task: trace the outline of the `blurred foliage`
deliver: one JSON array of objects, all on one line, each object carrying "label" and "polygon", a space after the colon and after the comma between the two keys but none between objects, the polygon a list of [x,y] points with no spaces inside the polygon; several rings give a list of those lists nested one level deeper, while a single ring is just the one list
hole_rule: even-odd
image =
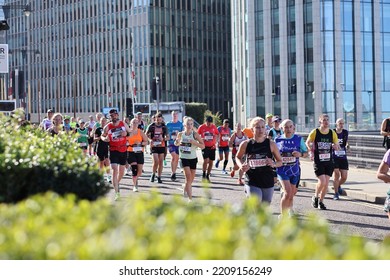
[{"label": "blurred foliage", "polygon": [[107,198],[91,202],[84,200],[78,201],[74,195],[60,196],[50,192],[43,195],[36,195],[15,205],[0,204],[0,259],[97,259],[105,260],[114,259],[118,260],[129,259],[168,260],[185,259],[208,260],[241,259],[294,260],[341,260],[348,259],[357,260],[390,259],[390,244],[388,240],[381,244],[358,237],[350,237],[329,233],[327,222],[319,217],[309,216],[306,220],[286,219],[280,221],[270,213],[268,207],[262,208],[255,199],[249,199],[241,206],[233,205],[213,206],[206,200],[190,204],[185,203],[181,196],[174,197],[172,201],[164,202],[161,195],[155,193],[124,198],[113,207]]},{"label": "blurred foliage", "polygon": [[214,115],[210,110],[207,110],[204,114],[204,121],[202,122],[205,122],[207,117],[210,116],[213,118],[213,122],[217,127],[222,125],[222,114],[220,112],[216,112]]},{"label": "blurred foliage", "polygon": [[74,193],[81,199],[95,200],[100,196],[105,195],[109,190],[109,186],[103,179],[96,162],[84,156],[76,143],[73,135],[64,134],[52,137],[50,134],[29,124],[21,126],[19,124],[19,118],[16,114],[11,117],[0,116],[0,202],[16,202],[36,193],[41,193],[51,190],[60,194]]},{"label": "blurred foliage", "polygon": [[199,123],[202,124],[205,111],[207,110],[207,104],[205,103],[186,103],[185,107],[185,111],[186,115],[191,117]]}]

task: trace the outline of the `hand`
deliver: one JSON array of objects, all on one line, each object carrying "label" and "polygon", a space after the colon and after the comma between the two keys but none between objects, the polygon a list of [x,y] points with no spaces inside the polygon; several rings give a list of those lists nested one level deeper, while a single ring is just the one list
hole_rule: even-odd
[{"label": "hand", "polygon": [[293,150],[292,155],[297,158],[301,157],[302,154],[298,151],[294,151]]}]

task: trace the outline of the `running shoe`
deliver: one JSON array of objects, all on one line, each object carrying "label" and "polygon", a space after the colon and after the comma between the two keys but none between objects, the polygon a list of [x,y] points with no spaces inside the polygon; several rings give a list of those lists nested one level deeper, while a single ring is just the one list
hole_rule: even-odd
[{"label": "running shoe", "polygon": [[158,183],[163,183],[161,179],[161,177],[157,176],[157,179]]},{"label": "running shoe", "polygon": [[322,210],[326,210],[327,209],[323,202],[321,201],[319,201],[318,205],[318,209]]},{"label": "running shoe", "polygon": [[230,172],[230,176],[233,178],[235,174],[235,170],[234,169]]},{"label": "running shoe", "polygon": [[313,208],[318,208],[319,204],[319,200],[318,197],[314,197],[313,195],[312,200],[312,204]]},{"label": "running shoe", "polygon": [[108,183],[112,183],[112,175],[107,175],[107,181]]},{"label": "running shoe", "polygon": [[215,167],[218,168],[219,164],[220,161],[218,159],[215,164]]},{"label": "running shoe", "polygon": [[339,200],[339,194],[337,193],[335,193],[333,197],[333,200]]},{"label": "running shoe", "polygon": [[155,174],[153,173],[150,178],[150,182],[154,182],[155,178]]},{"label": "running shoe", "polygon": [[222,170],[222,174],[227,175],[228,173],[226,170]]},{"label": "running shoe", "polygon": [[176,181],[176,174],[174,173],[172,173],[171,178],[172,181]]},{"label": "running shoe", "polygon": [[210,174],[207,174],[206,177],[207,182],[210,183],[211,183],[210,178]]},{"label": "running shoe", "polygon": [[133,192],[138,192],[138,187],[136,186],[133,187]]},{"label": "running shoe", "polygon": [[116,192],[115,195],[114,200],[117,201],[120,197],[120,193],[118,192]]},{"label": "running shoe", "polygon": [[338,189],[338,193],[339,195],[343,195],[344,190],[341,188],[341,185]]},{"label": "running shoe", "polygon": [[164,158],[163,163],[164,164],[162,165],[167,166],[167,162]]}]

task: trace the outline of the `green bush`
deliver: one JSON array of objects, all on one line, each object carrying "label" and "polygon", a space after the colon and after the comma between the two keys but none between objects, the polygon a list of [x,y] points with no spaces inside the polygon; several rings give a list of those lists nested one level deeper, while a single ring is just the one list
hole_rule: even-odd
[{"label": "green bush", "polygon": [[257,204],[255,200],[250,199],[242,206],[225,205],[221,207],[212,206],[207,200],[191,204],[185,203],[181,197],[175,197],[172,201],[164,202],[160,194],[140,195],[124,198],[113,207],[107,199],[99,199],[95,202],[77,201],[74,195],[62,197],[52,193],[32,197],[17,204],[0,204],[0,259],[123,259],[140,259],[157,260],[180,259],[212,260],[235,259],[267,259],[276,260],[303,259],[336,260],[351,259],[390,259],[390,245],[388,241],[380,244],[357,237],[346,237],[329,233],[327,222],[320,218],[312,216],[303,221],[288,219],[278,222],[277,218]]},{"label": "green bush", "polygon": [[95,200],[100,196],[105,195],[109,190],[109,185],[105,183],[95,161],[92,161],[84,156],[71,135],[52,136],[41,130],[28,125],[23,127],[18,127],[16,122],[17,120],[12,118],[0,117],[0,202],[5,202],[9,203],[19,201],[33,194],[45,192],[51,190],[60,194],[74,193],[81,199]]},{"label": "green bush", "polygon": [[204,114],[207,109],[207,104],[205,103],[186,103],[186,105],[185,112],[186,110],[186,115],[191,117],[199,123],[202,124],[204,121]]}]

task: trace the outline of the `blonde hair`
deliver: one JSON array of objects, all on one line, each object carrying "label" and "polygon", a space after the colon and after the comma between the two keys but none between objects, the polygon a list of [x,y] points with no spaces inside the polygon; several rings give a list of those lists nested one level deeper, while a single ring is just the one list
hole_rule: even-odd
[{"label": "blonde hair", "polygon": [[256,117],[251,120],[251,123],[250,127],[252,128],[254,127],[256,123],[263,122],[264,124],[266,123],[264,119],[260,117]]}]

